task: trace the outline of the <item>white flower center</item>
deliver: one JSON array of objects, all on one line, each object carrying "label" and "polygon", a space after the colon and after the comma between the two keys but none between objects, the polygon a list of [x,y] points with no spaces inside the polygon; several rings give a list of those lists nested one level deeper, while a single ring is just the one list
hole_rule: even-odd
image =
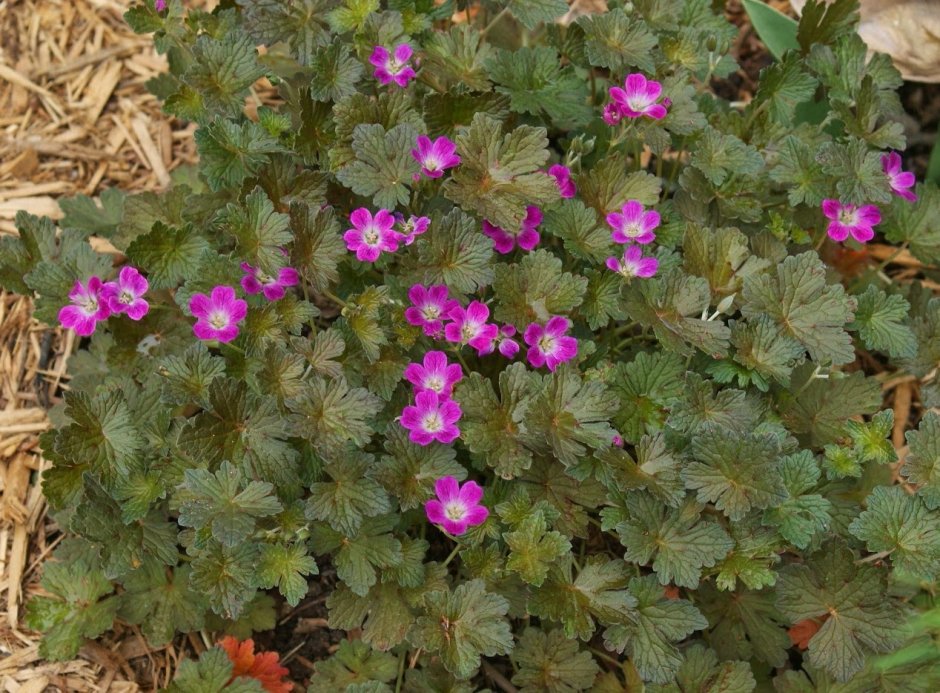
[{"label": "white flower center", "polygon": [[423,164],[424,168],[434,171],[439,170],[441,163],[437,156],[433,154],[428,154],[424,159]]},{"label": "white flower center", "polygon": [[650,100],[644,96],[637,95],[627,99],[627,102],[631,109],[635,111],[642,111],[650,105]]},{"label": "white flower center", "polygon": [[363,232],[363,241],[366,245],[373,246],[378,245],[380,236],[378,232],[374,226],[368,226]]},{"label": "white flower center", "polygon": [[228,315],[223,311],[217,310],[210,313],[208,320],[209,324],[215,329],[220,330],[228,325]]},{"label": "white flower center", "polygon": [[458,501],[453,501],[444,505],[444,511],[446,516],[451,520],[458,521],[464,519],[467,512],[466,506]]},{"label": "white flower center", "polygon": [[441,311],[439,306],[435,304],[425,304],[422,309],[422,315],[426,321],[434,321],[439,319],[441,315]]},{"label": "white flower center", "polygon": [[440,431],[444,428],[444,424],[438,412],[427,414],[423,419],[422,426],[427,433],[435,433]]},{"label": "white flower center", "polygon": [[857,214],[856,210],[842,209],[839,214],[839,221],[843,224],[849,226],[855,225],[858,223]]},{"label": "white flower center", "polygon": [[630,222],[623,224],[622,231],[627,237],[634,238],[639,236],[643,233],[639,222]]},{"label": "white flower center", "polygon": [[130,291],[126,289],[120,292],[119,298],[119,302],[127,305],[131,304],[134,300],[134,296]]},{"label": "white flower center", "polygon": [[555,351],[556,342],[555,338],[548,335],[544,335],[538,339],[538,346],[541,351],[546,354],[549,354]]},{"label": "white flower center", "polygon": [[97,298],[93,295],[86,295],[80,299],[79,299],[77,303],[82,310],[89,315],[95,314],[98,310],[99,306]]},{"label": "white flower center", "polygon": [[468,342],[475,337],[478,331],[477,325],[470,323],[464,323],[461,329],[461,337],[464,342]]},{"label": "white flower center", "polygon": [[387,63],[387,69],[390,74],[397,75],[406,65],[406,63],[399,62],[396,58],[390,57]]},{"label": "white flower center", "polygon": [[441,393],[444,388],[444,381],[441,377],[437,376],[430,376],[425,378],[425,382],[424,384],[426,388],[433,391],[437,393]]}]

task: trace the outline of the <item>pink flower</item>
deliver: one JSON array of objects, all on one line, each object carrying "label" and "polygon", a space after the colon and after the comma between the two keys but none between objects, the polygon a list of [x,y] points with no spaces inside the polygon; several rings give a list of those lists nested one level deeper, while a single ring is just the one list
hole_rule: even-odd
[{"label": "pink flower", "polygon": [[142,298],[149,288],[149,283],[135,267],[125,266],[120,270],[117,282],[107,282],[102,286],[101,295],[102,300],[106,302],[111,312],[115,314],[125,313],[133,320],[137,321],[146,315],[149,310],[149,303]]},{"label": "pink flower", "polygon": [[167,5],[167,0],[155,0],[154,7],[157,12],[161,12],[165,10]]},{"label": "pink flower", "polygon": [[401,238],[400,240],[407,246],[411,245],[418,236],[426,232],[429,227],[430,219],[423,216],[419,217],[412,215],[406,222],[400,213],[396,213],[395,216],[400,226],[400,230],[396,231]]},{"label": "pink flower", "polygon": [[850,234],[858,243],[865,243],[874,237],[873,227],[881,221],[881,216],[878,207],[874,205],[868,205],[858,206],[850,204],[844,204],[834,199],[823,199],[821,207],[824,214],[830,221],[827,227],[827,232],[830,238],[838,242],[845,241]]},{"label": "pink flower", "polygon": [[891,153],[882,155],[881,160],[884,173],[888,177],[890,186],[893,192],[899,196],[914,203],[917,199],[917,195],[908,189],[915,185],[916,181],[914,173],[902,171],[901,166],[902,164],[900,155],[896,152],[889,152]]},{"label": "pink flower", "polygon": [[472,301],[466,309],[458,305],[449,312],[448,317],[453,321],[445,325],[445,338],[451,342],[468,345],[476,349],[480,355],[485,354],[487,349],[491,350],[492,344],[498,333],[498,327],[494,324],[486,323],[489,316],[489,308],[480,301]]},{"label": "pink flower", "polygon": [[514,235],[501,228],[497,227],[485,219],[482,223],[482,232],[493,240],[495,250],[501,254],[509,254],[517,244],[521,249],[529,251],[535,248],[540,241],[540,235],[537,229],[543,218],[541,210],[533,206],[526,206],[526,215],[522,222],[520,230]]},{"label": "pink flower", "polygon": [[512,338],[516,335],[517,330],[513,325],[507,324],[500,327],[494,342],[485,350],[479,353],[481,356],[490,354],[494,351],[498,350],[500,354],[509,359],[513,359],[520,349],[518,342]]},{"label": "pink flower", "polygon": [[614,229],[611,235],[612,240],[618,243],[629,243],[634,242],[642,244],[651,243],[656,237],[654,231],[660,224],[661,220],[660,214],[654,210],[646,211],[641,203],[635,200],[630,200],[622,207],[621,211],[608,214],[606,218],[608,224]]},{"label": "pink flower", "polygon": [[235,290],[228,286],[219,286],[213,287],[210,297],[198,292],[191,297],[189,304],[190,312],[198,319],[192,328],[198,339],[209,340],[215,339],[221,342],[230,342],[238,336],[239,330],[237,324],[244,319],[247,313],[247,302],[236,298]]},{"label": "pink flower", "polygon": [[630,245],[625,250],[621,259],[610,257],[606,260],[606,265],[609,269],[622,275],[629,280],[635,277],[646,278],[654,276],[658,270],[659,262],[656,257],[643,257],[641,248],[637,245]]},{"label": "pink flower", "polygon": [[404,378],[413,384],[416,393],[427,390],[448,398],[453,391],[453,385],[462,378],[462,370],[460,364],[449,364],[446,354],[441,351],[429,351],[424,355],[423,364],[412,363],[407,366],[404,372]]},{"label": "pink flower", "polygon": [[447,444],[455,440],[461,434],[455,423],[461,418],[462,412],[458,403],[446,397],[442,397],[430,389],[418,392],[415,398],[415,405],[405,407],[400,418],[401,425],[410,431],[409,438],[412,442],[422,445],[428,445],[434,440]]},{"label": "pink flower", "polygon": [[392,54],[384,46],[375,46],[368,61],[376,68],[373,75],[383,86],[393,82],[402,88],[406,87],[411,79],[415,78],[416,74],[409,62],[413,52],[411,46],[405,43],[397,46]]},{"label": "pink flower", "polygon": [[111,313],[108,303],[102,294],[103,282],[96,276],[91,276],[84,285],[81,281],[76,281],[68,295],[71,305],[67,305],[60,309],[58,318],[62,326],[73,330],[80,336],[88,336],[94,333],[98,321],[106,320]]},{"label": "pink flower", "polygon": [[275,301],[284,297],[287,287],[297,285],[299,281],[299,274],[295,269],[288,267],[281,268],[276,279],[262,272],[260,268],[255,268],[247,263],[242,263],[241,268],[246,274],[241,280],[241,286],[246,293],[251,295],[262,293],[267,300]]},{"label": "pink flower", "polygon": [[374,262],[381,255],[382,251],[393,252],[397,250],[400,241],[399,236],[393,229],[395,220],[393,216],[388,210],[381,209],[373,216],[367,208],[359,208],[350,213],[350,221],[354,227],[345,232],[343,237],[349,250],[356,252],[357,259],[364,262]]},{"label": "pink flower", "polygon": [[480,504],[483,494],[483,489],[473,481],[468,481],[461,487],[454,477],[447,476],[435,481],[435,491],[437,498],[426,502],[425,509],[429,522],[440,526],[451,535],[461,535],[471,526],[477,526],[486,521],[489,513],[487,508]]},{"label": "pink flower", "polygon": [[410,151],[412,155],[422,168],[422,173],[431,178],[441,178],[445,169],[454,167],[460,164],[461,159],[456,153],[456,144],[443,135],[432,142],[428,136],[420,135],[417,139],[417,148]]},{"label": "pink flower", "polygon": [[417,284],[410,288],[408,296],[413,305],[405,310],[405,318],[410,324],[423,327],[426,335],[431,336],[439,335],[443,327],[443,321],[448,315],[452,309],[459,306],[458,301],[448,298],[448,287],[444,285],[435,285],[427,287]]},{"label": "pink flower", "polygon": [[559,164],[551,166],[548,170],[548,174],[555,178],[559,193],[562,198],[573,198],[576,193],[576,187],[574,183],[571,179],[571,173],[568,168]]},{"label": "pink flower", "polygon": [[613,446],[623,448],[624,446],[624,442],[623,438],[619,434],[615,434],[612,438],[611,442]]},{"label": "pink flower", "polygon": [[525,329],[524,340],[529,347],[527,354],[527,358],[530,364],[536,368],[546,365],[550,371],[554,371],[559,364],[570,360],[577,355],[577,339],[566,335],[571,326],[571,322],[563,316],[552,316],[544,327],[534,322]]},{"label": "pink flower", "polygon": [[602,118],[607,125],[613,126],[619,123],[622,119],[623,115],[618,107],[615,103],[608,103],[604,108]]},{"label": "pink flower", "polygon": [[619,111],[621,116],[635,118],[646,116],[656,120],[664,118],[667,114],[666,106],[656,103],[662,92],[662,84],[656,81],[650,80],[640,73],[632,73],[626,77],[624,88],[616,87],[610,88],[609,95]]}]

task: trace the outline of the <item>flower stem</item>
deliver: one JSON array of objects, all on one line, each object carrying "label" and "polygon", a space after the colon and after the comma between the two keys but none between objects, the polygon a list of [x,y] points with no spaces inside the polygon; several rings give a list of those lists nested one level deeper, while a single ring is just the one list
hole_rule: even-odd
[{"label": "flower stem", "polygon": [[507,14],[509,10],[509,6],[507,5],[484,27],[480,33],[480,38],[485,37],[503,17]]},{"label": "flower stem", "polygon": [[442,566],[446,567],[451,561],[457,555],[461,548],[459,544],[454,547],[454,548],[445,560]]},{"label": "flower stem", "polygon": [[328,290],[322,290],[322,295],[328,298],[340,306],[344,308],[348,305],[346,302]]}]

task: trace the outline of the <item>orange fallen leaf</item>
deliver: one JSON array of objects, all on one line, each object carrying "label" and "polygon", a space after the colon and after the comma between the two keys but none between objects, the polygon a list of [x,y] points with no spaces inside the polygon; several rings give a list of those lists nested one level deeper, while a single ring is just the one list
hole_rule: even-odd
[{"label": "orange fallen leaf", "polygon": [[796,623],[788,629],[788,635],[792,644],[801,650],[805,650],[809,647],[809,642],[821,628],[823,623],[828,619],[828,614],[820,619],[805,619]]},{"label": "orange fallen leaf", "polygon": [[288,669],[279,664],[279,655],[275,652],[254,652],[254,641],[250,639],[240,642],[232,636],[227,636],[218,643],[226,653],[233,664],[233,677],[244,676],[258,680],[267,693],[290,693],[293,689],[293,683],[282,681],[288,673]]}]

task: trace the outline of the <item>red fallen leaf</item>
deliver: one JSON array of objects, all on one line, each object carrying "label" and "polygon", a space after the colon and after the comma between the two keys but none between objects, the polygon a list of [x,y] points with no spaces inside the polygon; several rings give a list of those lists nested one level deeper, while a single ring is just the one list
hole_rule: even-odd
[{"label": "red fallen leaf", "polygon": [[680,592],[678,587],[671,585],[666,585],[663,590],[665,597],[670,600],[675,600],[680,599]]},{"label": "red fallen leaf", "polygon": [[290,693],[293,689],[293,684],[282,680],[289,672],[287,668],[279,665],[279,655],[275,652],[254,652],[254,643],[251,638],[241,642],[231,636],[226,636],[219,643],[233,664],[233,677],[244,676],[258,680],[267,693]]},{"label": "red fallen leaf", "polygon": [[807,649],[811,638],[819,631],[822,625],[828,618],[828,614],[819,619],[805,619],[796,623],[788,629],[788,634],[792,644],[802,651]]}]

